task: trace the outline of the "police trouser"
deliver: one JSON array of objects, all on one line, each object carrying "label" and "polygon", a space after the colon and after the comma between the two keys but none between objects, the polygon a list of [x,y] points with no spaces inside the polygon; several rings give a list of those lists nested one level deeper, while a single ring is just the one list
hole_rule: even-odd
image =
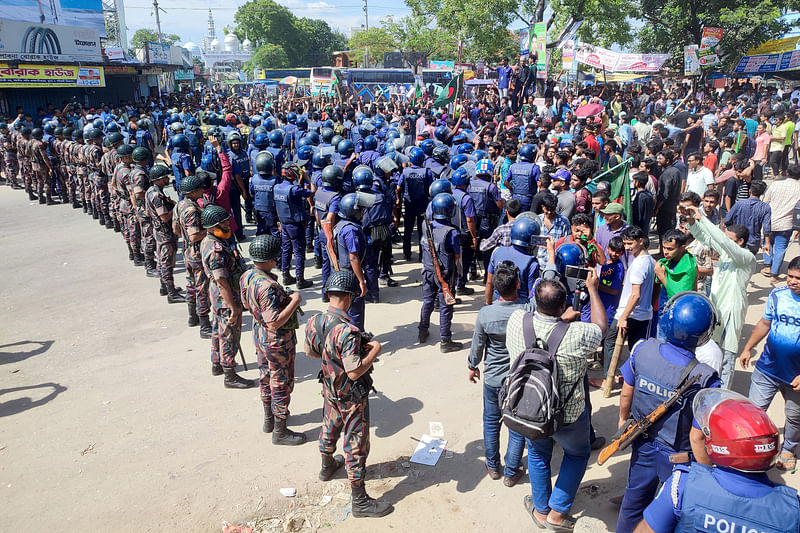
[{"label": "police trouser", "polygon": [[94,205],[101,217],[110,217],[110,197],[108,189],[108,180],[101,172],[94,172],[92,175],[92,180],[94,187]]},{"label": "police trouser", "polygon": [[281,265],[283,273],[288,273],[290,270],[292,254],[294,253],[296,278],[299,280],[304,278],[305,252],[306,241],[305,238],[305,227],[306,223],[281,223],[281,236],[282,240],[281,247]]},{"label": "police trouser", "polygon": [[[352,323],[361,330],[364,330],[365,318],[365,298],[361,296],[361,291],[359,287],[358,293],[352,297],[352,301],[347,313]],[[342,267],[342,270],[346,270],[353,272],[352,268]],[[364,272],[362,267],[362,273]]]},{"label": "police trouser", "polygon": [[[245,207],[246,219],[251,222],[253,221],[253,216],[254,202],[253,197],[248,194],[245,198]],[[243,177],[244,187],[245,185],[246,190],[249,190],[249,185],[250,177]]]},{"label": "police trouser", "polygon": [[367,298],[377,300],[379,295],[378,280],[380,275],[382,255],[385,255],[386,245],[391,246],[391,235],[387,224],[368,228],[367,233],[368,239],[366,252],[364,260],[363,269],[368,292]]},{"label": "police trouser", "polygon": [[323,418],[319,439],[319,448],[321,453],[330,457],[336,452],[336,444],[343,431],[343,450],[345,457],[345,466],[350,484],[359,486],[363,485],[366,477],[366,462],[370,447],[369,416],[369,406],[368,399],[356,401],[335,401],[327,397],[328,391],[324,391]]},{"label": "police trouser", "polygon": [[424,206],[416,206],[405,200],[404,205],[403,240],[403,252],[405,257],[409,258],[412,252],[411,249],[412,233],[416,225],[417,237],[416,242],[420,249],[421,256],[421,247],[420,243],[422,235],[422,230],[424,211]]},{"label": "police trouser", "polygon": [[263,211],[255,211],[254,213],[256,224],[256,235],[269,234],[279,239],[281,238],[281,234],[276,215]]},{"label": "police trouser", "polygon": [[25,188],[26,192],[33,192],[34,188],[34,178],[30,158],[23,156],[21,164],[21,174],[22,178]]},{"label": "police trouser", "polygon": [[[478,227],[478,249],[479,249],[481,241],[490,237],[495,227],[499,222],[498,217],[489,216],[487,217],[477,217],[476,223]],[[488,268],[492,253],[492,251],[481,252],[478,250],[473,250],[473,256],[477,261],[480,257],[484,271],[484,280],[486,279]],[[471,266],[471,261],[468,266]]]},{"label": "police trouser", "polygon": [[4,174],[10,185],[18,185],[19,163],[16,152],[8,152],[4,154],[4,161],[5,165]]},{"label": "police trouser", "polygon": [[451,340],[451,325],[454,307],[451,305],[446,305],[444,295],[438,283],[435,273],[427,270],[422,270],[422,296],[423,300],[420,317],[419,329],[429,329],[430,325],[430,318],[434,308],[434,301],[437,297],[439,301],[440,323],[440,337],[443,342]]},{"label": "police trouser", "polygon": [[323,296],[325,293],[324,288],[327,280],[333,270],[327,246],[327,237],[323,231],[319,231],[318,238],[320,246],[320,253],[322,260],[321,278],[322,290]]},{"label": "police trouser", "polygon": [[670,461],[670,455],[676,452],[657,442],[651,441],[644,441],[641,437],[633,442],[629,468],[628,479],[620,510],[616,529],[616,533],[631,533],[642,519],[644,509],[651,503],[655,496],[658,486],[671,476],[674,466]]},{"label": "police trouser", "polygon": [[473,247],[473,240],[471,235],[469,233],[460,235],[461,241],[461,267],[457,273],[457,289],[462,289],[466,287],[467,280],[469,271],[469,267],[474,259],[475,254],[475,250]]},{"label": "police trouser", "polygon": [[43,165],[37,165],[33,167],[36,184],[36,189],[40,197],[46,196],[49,198],[51,194],[49,172],[47,167]]},{"label": "police trouser", "polygon": [[157,240],[157,262],[160,276],[160,280],[162,284],[167,286],[174,285],[174,278],[173,274],[175,265],[178,245],[177,236],[172,234],[171,238],[164,240]]},{"label": "police trouser", "polygon": [[512,197],[520,201],[522,205],[522,212],[530,211],[532,200],[532,195],[520,195],[512,193]]},{"label": "police trouser", "polygon": [[274,333],[259,325],[254,325],[254,337],[260,374],[260,391],[263,405],[270,407],[275,417],[281,419],[287,419],[290,396],[293,391],[295,380],[296,330],[280,329]]},{"label": "police trouser", "polygon": [[312,220],[307,224],[305,232],[306,234],[306,248],[314,247],[316,243],[315,237],[316,233],[316,225],[312,216]]}]

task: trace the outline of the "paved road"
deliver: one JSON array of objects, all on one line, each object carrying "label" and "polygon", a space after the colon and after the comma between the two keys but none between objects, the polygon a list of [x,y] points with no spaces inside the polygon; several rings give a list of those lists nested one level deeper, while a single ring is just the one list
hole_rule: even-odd
[{"label": "paved road", "polygon": [[[308,434],[310,443],[296,448],[274,447],[260,429],[262,410],[257,389],[236,392],[222,388],[222,378],[209,375],[209,342],[199,338],[197,328],[187,329],[185,305],[168,305],[158,294],[158,282],[130,263],[121,236],[99,226],[96,221],[67,205],[47,207],[28,202],[23,193],[0,186],[0,230],[3,326],[0,330],[0,486],[5,530],[219,531],[223,522],[242,523],[256,519],[258,527],[282,527],[278,520],[306,520],[314,525],[353,530],[436,528],[445,531],[532,527],[520,504],[529,487],[527,482],[510,489],[485,477],[481,428],[481,387],[466,382],[466,351],[442,356],[438,350],[435,324],[428,346],[406,348],[415,339],[420,297],[419,265],[396,262],[397,276],[403,287],[382,290],[382,303],[367,306],[367,326],[386,346],[374,376],[380,393],[371,400],[372,444],[368,490],[395,503],[397,512],[380,521],[343,519],[346,493],[343,477],[327,485],[316,480],[320,460],[315,441],[321,418],[320,385],[316,382],[318,363],[299,353],[290,425]],[[591,464],[573,510],[583,531],[614,530],[615,510],[606,500],[624,487],[628,455],[620,455],[603,467]],[[406,466],[406,460],[431,421],[443,422],[449,451],[435,467]],[[616,419],[616,397],[604,400],[594,391],[595,425],[600,433],[609,434]],[[478,305],[477,300],[458,307],[454,323],[455,340],[469,341]],[[758,318],[770,286],[764,277],[756,275],[749,323]],[[319,270],[308,270],[315,287],[307,292],[306,314],[324,308],[318,296]],[[247,332],[242,343],[251,365],[246,377],[257,377],[252,339]],[[299,497],[289,501],[278,494],[281,487],[297,487]],[[745,392],[749,376],[740,372],[736,385]],[[770,412],[782,423],[779,408]]]}]

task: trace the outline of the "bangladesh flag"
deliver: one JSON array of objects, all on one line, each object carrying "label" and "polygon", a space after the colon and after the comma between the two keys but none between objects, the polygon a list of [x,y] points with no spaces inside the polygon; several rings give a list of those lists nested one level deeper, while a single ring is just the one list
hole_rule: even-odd
[{"label": "bangladesh flag", "polygon": [[422,89],[418,81],[417,81],[415,86],[415,90],[414,101],[415,104],[422,100]]},{"label": "bangladesh flag", "polygon": [[631,157],[621,163],[603,172],[586,184],[586,189],[593,194],[597,189],[598,182],[607,182],[610,201],[620,203],[623,207],[625,211],[625,218],[628,224],[632,224],[631,192],[630,169]]},{"label": "bangladesh flag", "polygon": [[463,74],[461,72],[446,85],[438,96],[434,103],[435,108],[447,106],[448,104],[452,103],[462,94],[464,86]]}]

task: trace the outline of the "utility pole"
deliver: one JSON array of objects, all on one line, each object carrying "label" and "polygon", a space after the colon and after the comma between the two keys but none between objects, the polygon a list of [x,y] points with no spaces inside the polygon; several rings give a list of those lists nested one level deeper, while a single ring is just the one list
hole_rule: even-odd
[{"label": "utility pole", "polygon": [[[365,31],[369,31],[368,12],[368,0],[364,0],[364,4],[363,9],[365,17]],[[368,66],[368,46],[365,47],[364,63],[364,67],[367,68]]]},{"label": "utility pole", "polygon": [[162,43],[162,35],[160,23],[159,11],[158,0],[153,0],[153,3],[155,16],[159,43]]}]

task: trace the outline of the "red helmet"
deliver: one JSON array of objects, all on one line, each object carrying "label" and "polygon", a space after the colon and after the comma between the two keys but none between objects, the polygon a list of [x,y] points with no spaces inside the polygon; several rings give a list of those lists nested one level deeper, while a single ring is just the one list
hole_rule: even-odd
[{"label": "red helmet", "polygon": [[694,416],[705,435],[705,449],[714,464],[746,472],[761,472],[769,470],[773,464],[780,450],[780,442],[778,430],[765,411],[757,407],[742,395],[725,389],[704,389],[697,393],[693,402]]},{"label": "red helmet", "polygon": [[225,122],[226,122],[231,125],[234,126],[238,124],[238,117],[233,113],[229,113],[225,115]]}]

